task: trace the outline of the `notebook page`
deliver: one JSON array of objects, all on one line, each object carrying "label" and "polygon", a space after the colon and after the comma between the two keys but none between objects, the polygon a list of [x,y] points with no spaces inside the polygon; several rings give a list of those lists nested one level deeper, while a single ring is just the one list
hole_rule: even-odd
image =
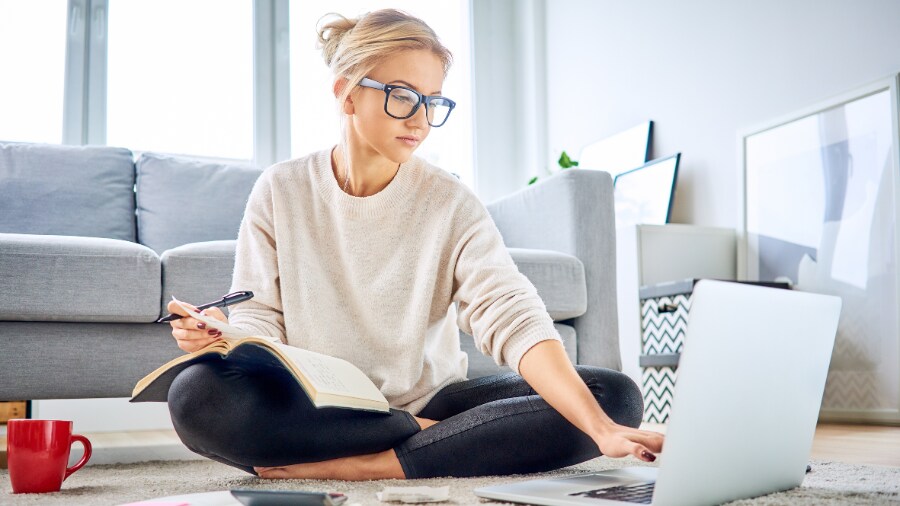
[{"label": "notebook page", "polygon": [[359,398],[385,401],[384,396],[366,375],[356,367],[345,360],[286,345],[277,346],[281,352],[290,357],[292,361],[298,365],[318,392],[342,395]]}]

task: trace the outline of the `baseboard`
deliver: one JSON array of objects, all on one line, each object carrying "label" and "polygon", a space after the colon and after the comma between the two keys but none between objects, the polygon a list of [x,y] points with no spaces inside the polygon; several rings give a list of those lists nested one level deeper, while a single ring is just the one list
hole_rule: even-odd
[{"label": "baseboard", "polygon": [[[92,456],[87,465],[126,464],[159,460],[203,460],[204,458],[192,452],[183,445],[174,430],[156,430],[152,431],[142,431],[87,433],[83,433],[92,443]],[[7,469],[6,435],[0,435],[0,468]],[[79,460],[82,454],[81,445],[76,442],[72,448],[69,465],[73,464]]]}]

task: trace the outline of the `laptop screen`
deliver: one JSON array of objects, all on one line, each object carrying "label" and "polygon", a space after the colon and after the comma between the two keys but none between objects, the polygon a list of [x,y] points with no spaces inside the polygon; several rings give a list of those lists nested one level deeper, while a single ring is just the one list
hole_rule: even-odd
[{"label": "laptop screen", "polygon": [[669,223],[680,157],[679,153],[672,156],[651,161],[640,167],[617,175],[614,180],[615,215],[617,228],[635,224],[664,224]]}]

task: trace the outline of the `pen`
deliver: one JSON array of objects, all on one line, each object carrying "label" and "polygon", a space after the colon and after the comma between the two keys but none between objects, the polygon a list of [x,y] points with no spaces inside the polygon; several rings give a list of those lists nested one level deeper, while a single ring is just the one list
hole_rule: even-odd
[{"label": "pen", "polygon": [[[253,296],[253,291],[240,291],[228,294],[216,301],[196,306],[198,311],[213,307],[224,307],[251,299]],[[183,318],[183,316],[178,314],[171,314],[158,319],[155,323],[163,323]]]}]

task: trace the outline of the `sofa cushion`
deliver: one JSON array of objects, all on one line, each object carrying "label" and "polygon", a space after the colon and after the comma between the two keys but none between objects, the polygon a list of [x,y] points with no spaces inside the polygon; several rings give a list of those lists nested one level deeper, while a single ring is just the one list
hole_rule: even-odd
[{"label": "sofa cushion", "polygon": [[123,148],[88,146],[68,146],[41,144],[0,142],[0,232],[96,237],[135,241],[134,165],[132,152]]},{"label": "sofa cushion", "polygon": [[571,255],[554,251],[518,248],[507,248],[519,270],[532,282],[545,305],[549,314],[554,321],[565,320],[583,315],[587,309],[587,297],[584,267],[579,259]]},{"label": "sofa cushion", "polygon": [[148,322],[158,318],[160,290],[160,261],[156,253],[144,246],[132,242],[102,238],[0,233],[0,286],[10,288],[0,291],[0,321],[135,322]]},{"label": "sofa cushion", "polygon": [[[236,244],[236,240],[224,240],[188,244],[165,251],[161,256],[162,274],[162,293],[160,315],[168,314],[167,305],[173,295],[180,300],[196,305],[220,299],[231,286]],[[223,309],[227,315],[229,310]]]},{"label": "sofa cushion", "polygon": [[262,171],[246,164],[227,164],[153,153],[142,153],[136,164],[137,177],[136,194],[138,232],[137,241],[160,253],[174,247],[195,242],[236,239],[241,219],[251,190]]},{"label": "sofa cushion", "polygon": [[[492,358],[482,353],[476,349],[474,342],[474,337],[460,330],[460,343],[462,351],[466,352],[468,356],[468,369],[467,378],[471,379],[484,376],[509,372],[513,371],[507,364],[501,367],[496,365]],[[555,322],[554,326],[559,333],[562,339],[565,350],[572,363],[575,364],[577,359],[577,342],[575,329],[571,326]]]}]

